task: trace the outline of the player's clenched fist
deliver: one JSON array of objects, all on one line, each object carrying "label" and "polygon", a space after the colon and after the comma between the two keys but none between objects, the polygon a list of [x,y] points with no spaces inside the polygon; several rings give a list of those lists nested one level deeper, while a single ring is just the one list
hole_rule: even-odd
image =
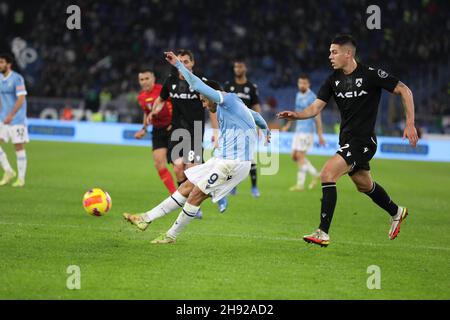
[{"label": "player's clenched fist", "polygon": [[172,65],[174,66],[176,62],[178,59],[176,55],[171,51],[169,52],[164,52],[166,60]]}]

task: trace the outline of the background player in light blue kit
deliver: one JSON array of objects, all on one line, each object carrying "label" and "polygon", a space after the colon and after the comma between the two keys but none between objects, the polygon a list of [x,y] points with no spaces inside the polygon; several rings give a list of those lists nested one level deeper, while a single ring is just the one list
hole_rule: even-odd
[{"label": "background player in light blue kit", "polygon": [[[309,189],[312,189],[317,183],[320,178],[320,174],[306,157],[306,153],[312,148],[314,141],[314,133],[317,128],[317,132],[319,139],[319,144],[324,146],[325,142],[323,136],[322,123],[320,113],[314,118],[297,122],[296,125],[295,134],[292,143],[292,159],[298,164],[297,183],[289,189],[292,191],[303,191],[307,172],[312,175],[312,179],[309,185]],[[310,81],[308,75],[302,74],[298,79],[297,83],[299,90],[296,95],[295,105],[295,109],[297,112],[301,111],[307,107],[316,99],[316,95],[310,88]],[[288,121],[286,125],[282,129],[282,131],[286,131],[290,128],[292,121]]]},{"label": "background player in light blue kit", "polygon": [[188,180],[181,185],[176,192],[153,209],[143,214],[134,215],[125,213],[124,218],[140,229],[145,230],[150,223],[177,209],[182,208],[178,218],[168,232],[155,239],[151,243],[162,244],[175,242],[177,236],[195,216],[201,203],[208,197],[212,197],[212,201],[216,202],[223,198],[236,186],[248,176],[254,152],[254,147],[258,139],[257,126],[264,130],[267,144],[270,140],[270,131],[266,123],[259,113],[249,109],[236,94],[221,91],[220,85],[213,81],[207,81],[207,84],[186,69],[173,52],[166,52],[166,60],[176,67],[194,90],[200,93],[203,106],[213,113],[217,113],[220,133],[219,138],[219,145],[215,156],[203,164],[190,168],[185,171]]},{"label": "background player in light blue kit", "polygon": [[25,178],[27,162],[25,146],[29,141],[26,123],[26,112],[27,106],[26,97],[27,93],[23,77],[19,74],[11,69],[13,60],[12,56],[8,54],[0,54],[0,101],[1,105],[0,118],[0,164],[4,171],[3,179],[0,182],[1,187],[12,181],[17,174],[12,168],[9,162],[6,154],[1,147],[2,143],[11,141],[15,145],[18,173],[18,179],[13,183],[13,187],[23,187],[25,184]]}]

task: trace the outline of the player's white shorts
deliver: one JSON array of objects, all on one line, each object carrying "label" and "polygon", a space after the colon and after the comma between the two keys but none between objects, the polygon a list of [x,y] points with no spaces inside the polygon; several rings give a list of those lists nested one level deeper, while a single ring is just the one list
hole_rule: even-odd
[{"label": "player's white shorts", "polygon": [[22,124],[18,125],[6,125],[0,122],[0,139],[4,141],[9,143],[10,139],[13,144],[17,144],[28,143],[29,141],[27,126]]},{"label": "player's white shorts", "polygon": [[229,192],[249,175],[251,165],[251,161],[231,160],[227,160],[213,157],[203,164],[192,167],[186,170],[185,174],[188,180],[198,187],[202,192],[211,196],[214,203],[218,201],[228,194]]},{"label": "player's white shorts", "polygon": [[296,133],[293,138],[292,143],[292,151],[299,151],[306,152],[312,148],[314,141],[314,136],[313,134],[301,133]]}]

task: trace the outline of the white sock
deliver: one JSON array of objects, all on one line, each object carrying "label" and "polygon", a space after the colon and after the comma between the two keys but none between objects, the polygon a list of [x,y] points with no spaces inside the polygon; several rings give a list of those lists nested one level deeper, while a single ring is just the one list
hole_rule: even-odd
[{"label": "white sock", "polygon": [[185,197],[177,190],[172,195],[167,198],[157,206],[151,210],[145,213],[144,220],[147,222],[151,222],[166,215],[167,214],[177,209],[182,208],[185,203],[187,198]]},{"label": "white sock", "polygon": [[9,172],[13,171],[10,165],[6,154],[0,146],[0,164],[3,169],[5,172]]},{"label": "white sock", "polygon": [[305,164],[306,164],[307,170],[311,175],[315,176],[315,177],[319,175],[318,171],[316,169],[311,163],[308,159]]},{"label": "white sock", "polygon": [[17,164],[18,172],[18,178],[22,180],[25,180],[25,176],[27,167],[27,159],[25,150],[19,150],[21,151],[16,151]]},{"label": "white sock", "polygon": [[307,169],[306,165],[301,165],[298,170],[297,177],[297,186],[299,187],[303,187],[305,182],[306,175]]},{"label": "white sock", "polygon": [[174,224],[172,226],[167,233],[170,237],[175,238],[178,236],[189,222],[194,219],[200,207],[192,205],[188,203],[186,203],[183,208]]}]

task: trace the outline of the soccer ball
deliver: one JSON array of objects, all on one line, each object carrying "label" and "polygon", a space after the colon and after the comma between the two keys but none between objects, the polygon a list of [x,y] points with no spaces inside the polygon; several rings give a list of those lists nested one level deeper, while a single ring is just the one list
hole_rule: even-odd
[{"label": "soccer ball", "polygon": [[83,206],[87,213],[94,216],[101,216],[106,214],[110,210],[112,205],[112,201],[110,195],[105,191],[99,188],[94,188],[89,190],[84,194],[83,199]]}]

